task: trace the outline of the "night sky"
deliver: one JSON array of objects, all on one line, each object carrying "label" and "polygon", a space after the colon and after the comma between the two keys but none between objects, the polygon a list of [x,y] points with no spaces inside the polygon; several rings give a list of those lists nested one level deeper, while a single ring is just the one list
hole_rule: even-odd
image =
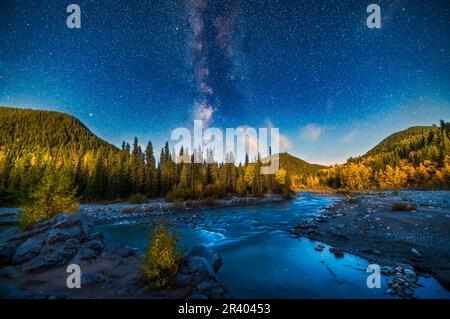
[{"label": "night sky", "polygon": [[[281,128],[283,149],[308,161],[326,164],[342,162],[350,156],[361,155],[389,134],[414,125],[430,125],[442,119],[450,121],[450,6],[447,0],[414,1],[234,0],[174,0],[54,1],[2,0],[0,7],[0,105],[62,111],[75,116],[85,123],[95,134],[116,145],[137,135],[143,145],[150,138],[158,149],[170,138],[171,130],[181,126],[192,127],[194,118],[204,120],[205,125],[222,128],[244,126]],[[381,6],[382,29],[369,29],[366,25],[366,8],[371,2]],[[81,5],[81,29],[68,29],[66,25],[66,7],[72,3]]]}]

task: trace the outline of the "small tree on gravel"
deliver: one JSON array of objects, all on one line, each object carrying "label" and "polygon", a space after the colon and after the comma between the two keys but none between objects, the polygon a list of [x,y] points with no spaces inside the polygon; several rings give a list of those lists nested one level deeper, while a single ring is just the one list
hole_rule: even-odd
[{"label": "small tree on gravel", "polygon": [[155,224],[150,234],[150,244],[146,252],[142,265],[143,280],[152,288],[161,288],[173,282],[179,270],[181,262],[182,251],[177,250],[177,246],[179,239],[177,236],[172,234],[169,226],[164,224],[161,220]]}]

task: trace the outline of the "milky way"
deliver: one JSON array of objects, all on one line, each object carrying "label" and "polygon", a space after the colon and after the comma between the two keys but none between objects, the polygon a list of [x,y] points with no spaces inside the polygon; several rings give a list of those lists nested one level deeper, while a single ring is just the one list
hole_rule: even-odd
[{"label": "milky way", "polygon": [[239,105],[241,97],[238,86],[238,81],[235,75],[236,69],[233,63],[237,48],[235,30],[237,25],[239,4],[236,0],[221,1],[215,0],[188,0],[186,4],[190,27],[190,48],[192,56],[192,63],[198,94],[194,107],[194,118],[203,120],[208,123],[212,120],[213,114],[222,115],[221,109],[224,104],[227,108],[227,115],[232,116]]}]

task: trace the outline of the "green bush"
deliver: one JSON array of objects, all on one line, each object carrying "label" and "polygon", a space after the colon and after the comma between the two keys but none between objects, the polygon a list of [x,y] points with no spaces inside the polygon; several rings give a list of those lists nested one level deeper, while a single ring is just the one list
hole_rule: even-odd
[{"label": "green bush", "polygon": [[213,197],[208,197],[201,200],[202,207],[203,206],[210,207],[214,207],[218,205],[218,204],[217,200]]},{"label": "green bush", "polygon": [[200,203],[198,201],[188,200],[187,202],[186,200],[185,207],[188,208],[198,208],[200,207]]},{"label": "green bush", "polygon": [[161,221],[154,225],[154,228],[150,235],[150,244],[146,252],[142,265],[143,280],[152,288],[161,288],[173,282],[179,270],[181,262],[182,252],[177,250],[178,237],[172,234],[169,226],[168,226]]},{"label": "green bush", "polygon": [[176,201],[177,200],[187,200],[192,198],[192,192],[189,190],[179,186],[175,185],[174,185],[171,190],[171,191],[167,193],[166,197],[165,197],[167,201],[172,202]]},{"label": "green bush", "polygon": [[403,202],[399,203],[393,203],[391,207],[392,207],[392,211],[407,211],[405,212],[413,211],[417,210],[417,205],[413,203],[406,202]]},{"label": "green bush", "polygon": [[62,213],[73,213],[79,210],[79,205],[75,196],[77,188],[73,187],[72,182],[69,176],[63,173],[57,172],[55,168],[49,168],[45,173],[42,180],[30,197],[30,204],[22,208],[19,213],[19,224],[22,228],[26,229],[38,222],[52,217]]},{"label": "green bush", "polygon": [[133,204],[140,204],[144,203],[148,200],[146,195],[145,195],[138,193],[139,194],[135,194],[131,196],[130,195],[129,201]]},{"label": "green bush", "polygon": [[173,202],[174,204],[173,206],[175,210],[183,210],[184,208],[184,203],[181,199],[177,199]]}]

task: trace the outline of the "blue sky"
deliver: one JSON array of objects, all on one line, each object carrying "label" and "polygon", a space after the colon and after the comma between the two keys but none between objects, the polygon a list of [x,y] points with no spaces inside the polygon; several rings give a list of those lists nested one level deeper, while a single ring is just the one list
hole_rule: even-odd
[{"label": "blue sky", "polygon": [[[157,148],[161,147],[174,128],[182,126],[192,127],[194,118],[202,118],[211,126],[222,128],[248,125],[256,128],[272,125],[279,128],[287,151],[309,161],[325,164],[342,162],[350,156],[361,155],[389,134],[414,125],[428,125],[450,119],[450,14],[447,1],[377,1],[381,8],[382,29],[368,29],[365,22],[367,2],[361,1],[337,1],[217,0],[47,1],[7,0],[2,3],[0,18],[0,105],[63,111],[76,116],[101,138],[117,145],[137,135],[143,145],[151,138]],[[66,6],[77,2],[81,7],[82,29],[67,29],[66,24]]]}]

